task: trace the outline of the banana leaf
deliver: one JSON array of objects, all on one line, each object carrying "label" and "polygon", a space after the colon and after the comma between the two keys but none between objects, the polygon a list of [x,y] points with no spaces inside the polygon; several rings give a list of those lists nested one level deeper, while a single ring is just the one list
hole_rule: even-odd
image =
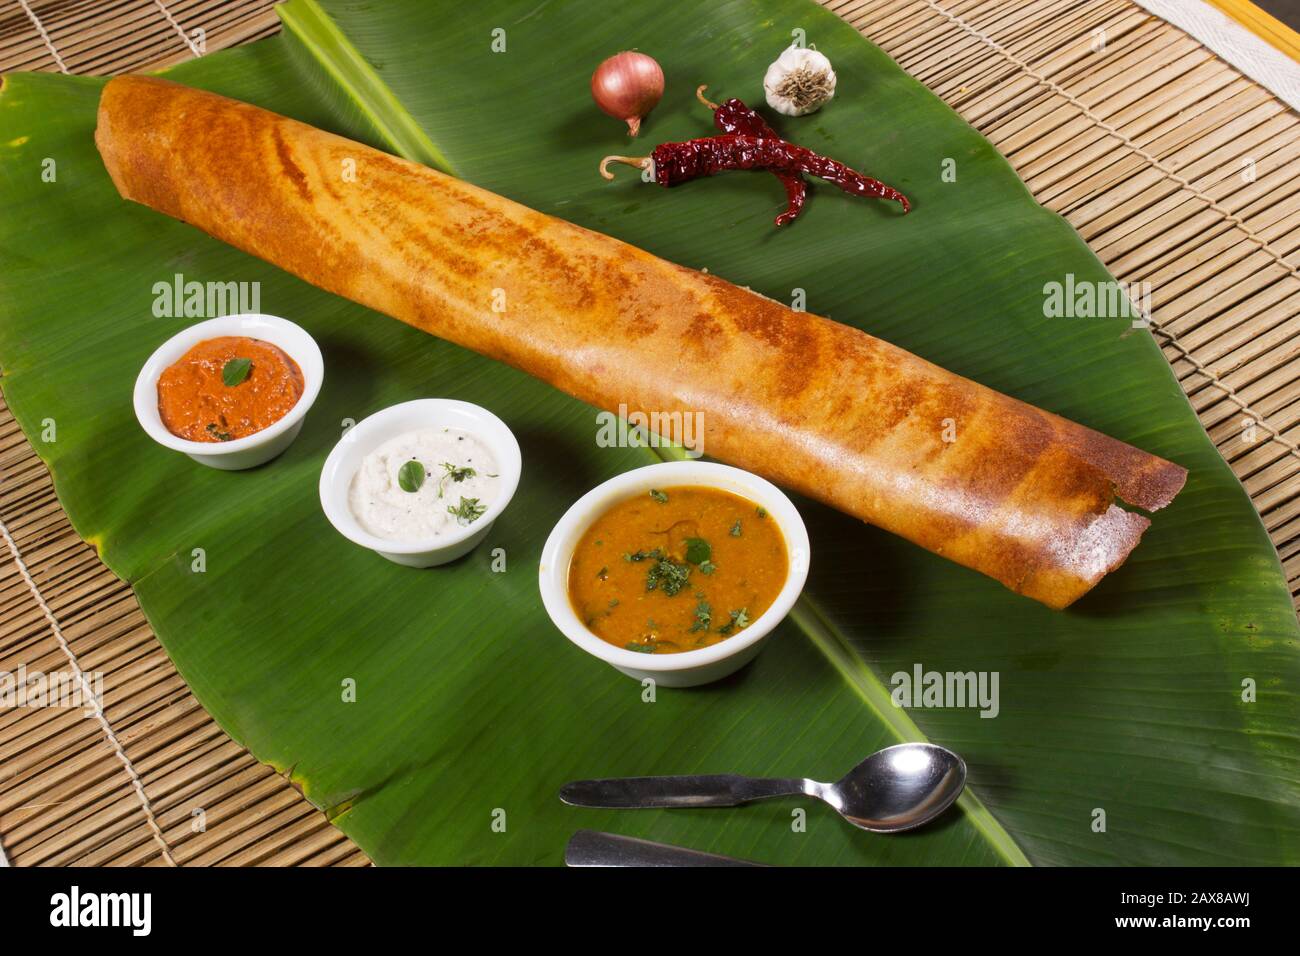
[{"label": "banana leaf", "polygon": [[[656,460],[650,448],[597,448],[595,411],[517,372],[322,292],[179,223],[118,199],[91,141],[101,79],[15,73],[0,92],[0,354],[5,399],[46,464],[76,529],[133,588],[155,632],[202,704],[233,737],[288,776],[378,863],[555,864],[574,829],[604,829],[777,864],[1128,864],[1293,863],[1300,860],[1298,627],[1277,557],[1249,500],[1201,428],[1150,334],[1123,319],[1045,317],[1045,283],[1111,279],[1072,228],[1037,204],[1003,158],[959,117],[837,17],[804,0],[685,2],[439,4],[290,0],[279,36],[172,68],[166,75],[284,113],[448,171],[524,203],[786,301],[803,294],[809,310],[860,327],[965,375],[1187,466],[1190,480],[1125,565],[1067,612],[1052,611],[911,545],[804,500],[815,556],[806,595],[754,664],[720,684],[653,694],[570,645],[547,621],[537,592],[536,565],[547,531],[576,497],[610,475]],[[327,381],[301,435],[284,457],[247,474],[207,470],[154,445],[134,422],[130,398],[135,373],[157,344],[195,318],[155,315],[155,284],[185,281],[259,282],[261,309],[301,322],[323,346]],[[320,513],[315,484],[324,458],[347,424],[392,403],[422,396],[452,396],[492,407],[519,436],[526,466],[516,499],[480,549],[460,563],[424,572],[395,566],[339,537]],[[798,29],[834,62],[838,97],[816,115],[774,122],[781,133],[902,188],[916,204],[910,215],[816,186],[800,221],[774,230],[782,189],[769,175],[736,173],[666,191],[630,176],[608,185],[594,173],[600,155],[630,151],[623,126],[594,109],[586,82],[597,61],[619,49],[640,48],[663,63],[668,92],[642,128],[645,147],[710,131],[694,86],[762,105],[761,76]],[[731,811],[605,812],[561,806],[556,790],[573,777],[723,771],[832,780],[875,749],[904,739],[939,741],[967,758],[971,782],[956,811],[924,831],[886,838],[856,832],[826,807],[774,802]],[[916,670],[997,674],[998,711],[894,706],[895,675]]]}]

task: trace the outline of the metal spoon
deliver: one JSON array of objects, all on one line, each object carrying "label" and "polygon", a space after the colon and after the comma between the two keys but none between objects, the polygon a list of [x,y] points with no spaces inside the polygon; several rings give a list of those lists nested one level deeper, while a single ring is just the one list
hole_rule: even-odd
[{"label": "metal spoon", "polygon": [[966,766],[960,756],[934,744],[907,743],[884,748],[865,759],[839,781],[831,784],[797,778],[764,779],[730,775],[695,775],[583,780],[566,784],[559,793],[562,801],[573,806],[614,809],[731,807],[762,799],[795,795],[809,795],[825,801],[856,827],[879,833],[893,833],[925,825],[945,811],[960,795],[966,780]]}]

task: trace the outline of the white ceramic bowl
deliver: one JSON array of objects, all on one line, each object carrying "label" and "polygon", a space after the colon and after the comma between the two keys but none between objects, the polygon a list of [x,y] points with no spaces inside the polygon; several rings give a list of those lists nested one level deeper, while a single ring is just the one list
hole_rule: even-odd
[{"label": "white ceramic bowl", "polygon": [[[157,442],[165,447],[182,452],[201,464],[224,470],[240,470],[257,466],[281,454],[293,441],[301,429],[304,418],[319,393],[323,379],[323,359],[318,346],[306,331],[286,319],[264,314],[238,314],[211,319],[186,328],[163,343],[147,360],[136,380],[133,397],[135,413],[144,430]],[[171,433],[162,422],[158,408],[157,382],[163,371],[178,360],[192,347],[202,341],[220,336],[244,336],[259,339],[277,346],[295,360],[304,375],[304,391],[295,406],[283,417],[265,429],[242,438],[224,442],[197,442],[181,438]]]},{"label": "white ceramic bowl", "polygon": [[[808,575],[810,548],[806,527],[791,500],[772,483],[751,473],[730,466],[698,461],[682,461],[651,465],[618,475],[593,489],[576,502],[557,523],[543,549],[539,572],[540,590],[544,606],[555,625],[577,646],[635,679],[653,678],[661,686],[682,687],[707,683],[731,674],[757,656],[772,629],[786,617],[802,590]],[[573,609],[568,592],[568,574],[573,551],[592,522],[617,502],[661,488],[685,485],[705,485],[732,492],[764,508],[781,529],[788,551],[789,573],[773,604],[750,625],[725,640],[705,648],[670,654],[644,654],[616,647],[588,631]]]},{"label": "white ceramic bowl", "polygon": [[[351,427],[330,453],[322,470],[319,487],[321,505],[328,519],[343,536],[399,564],[414,567],[429,567],[450,562],[469,552],[483,540],[515,494],[521,473],[521,452],[513,433],[498,417],[480,406],[451,399],[421,399],[390,406]],[[359,524],[349,504],[349,488],[365,457],[383,443],[413,429],[448,427],[472,433],[492,452],[500,480],[499,493],[480,518],[470,524],[432,539],[412,542],[393,541],[369,533]]]}]

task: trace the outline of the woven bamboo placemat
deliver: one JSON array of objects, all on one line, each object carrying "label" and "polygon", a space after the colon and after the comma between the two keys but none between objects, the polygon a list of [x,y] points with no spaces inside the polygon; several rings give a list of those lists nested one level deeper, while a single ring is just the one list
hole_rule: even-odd
[{"label": "woven bamboo placemat", "polygon": [[[1191,38],[1124,0],[822,0],[960,112],[1009,158],[1041,202],[1071,221],[1120,281],[1151,283],[1152,328],[1212,438],[1251,494],[1280,553],[1294,596],[1300,596],[1300,275],[1286,259],[1300,247],[1300,118]],[[54,495],[48,474],[0,401],[0,668],[104,674],[104,713],[86,718],[79,709],[21,708],[0,711],[0,842],[13,864],[367,865],[368,859],[283,779],[227,738],[190,695],[145,621],[128,586],[117,580],[72,530]],[[108,74],[164,65],[276,32],[270,0],[0,0],[0,71],[39,70]]]}]

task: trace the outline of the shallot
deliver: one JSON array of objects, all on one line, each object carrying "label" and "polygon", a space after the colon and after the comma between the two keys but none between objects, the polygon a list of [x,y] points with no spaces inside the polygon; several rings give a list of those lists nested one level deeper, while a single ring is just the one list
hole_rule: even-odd
[{"label": "shallot", "polygon": [[664,92],[664,77],[661,67],[651,56],[635,51],[623,51],[607,59],[598,66],[591,79],[592,95],[598,107],[609,116],[626,121],[632,138],[638,135],[641,121],[659,102]]}]

